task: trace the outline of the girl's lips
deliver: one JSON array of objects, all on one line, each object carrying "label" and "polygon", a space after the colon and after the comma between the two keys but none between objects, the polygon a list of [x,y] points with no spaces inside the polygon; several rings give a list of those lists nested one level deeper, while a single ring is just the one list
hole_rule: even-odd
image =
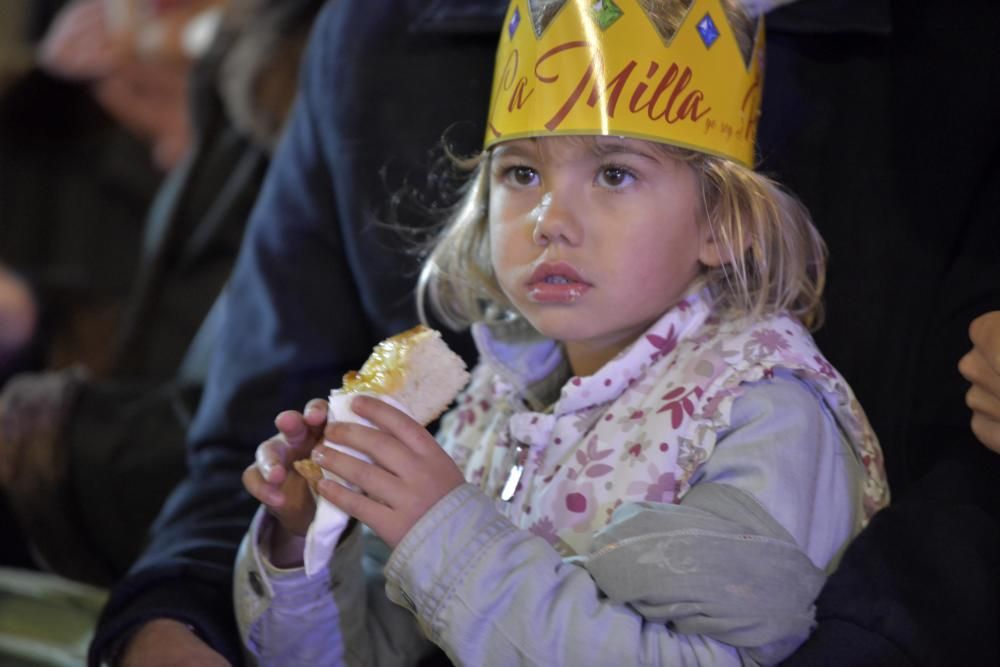
[{"label": "girl's lips", "polygon": [[590,289],[590,285],[583,283],[569,283],[555,284],[542,282],[531,285],[527,295],[530,301],[541,304],[569,304],[574,302]]},{"label": "girl's lips", "polygon": [[545,262],[536,267],[532,273],[528,281],[529,285],[533,285],[537,283],[543,282],[550,278],[555,277],[562,278],[570,282],[582,283],[587,284],[577,270],[569,263],[562,261],[556,262]]},{"label": "girl's lips", "polygon": [[565,262],[543,263],[532,272],[527,284],[529,300],[537,303],[568,304],[574,302],[590,289],[592,285],[584,280],[578,271],[571,265]]}]

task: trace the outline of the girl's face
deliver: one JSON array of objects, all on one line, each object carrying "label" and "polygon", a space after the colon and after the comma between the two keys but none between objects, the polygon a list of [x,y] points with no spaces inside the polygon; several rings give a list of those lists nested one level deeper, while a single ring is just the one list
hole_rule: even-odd
[{"label": "girl's face", "polygon": [[490,164],[489,224],[492,261],[500,286],[519,312],[543,335],[564,342],[575,374],[589,375],[631,343],[679,299],[713,253],[707,227],[698,224],[699,190],[692,168],[645,141],[607,137],[554,137],[511,141],[495,147]]}]

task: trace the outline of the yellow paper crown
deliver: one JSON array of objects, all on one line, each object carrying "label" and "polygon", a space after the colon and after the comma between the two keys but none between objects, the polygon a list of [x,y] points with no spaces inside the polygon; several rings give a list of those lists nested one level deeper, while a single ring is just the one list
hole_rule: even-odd
[{"label": "yellow paper crown", "polygon": [[741,51],[720,0],[676,0],[690,6],[674,35],[663,35],[637,0],[567,0],[544,3],[534,0],[512,0],[498,47],[485,147],[516,138],[577,134],[625,136],[667,143],[726,157],[752,167],[762,88],[763,21],[759,19],[752,54],[746,59]]}]

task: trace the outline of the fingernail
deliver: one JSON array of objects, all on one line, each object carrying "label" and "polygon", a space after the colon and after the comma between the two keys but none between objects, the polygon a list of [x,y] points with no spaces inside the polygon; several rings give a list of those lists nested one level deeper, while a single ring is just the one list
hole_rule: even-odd
[{"label": "fingernail", "polygon": [[261,469],[261,473],[264,479],[267,480],[270,478],[273,469],[271,465],[267,463],[263,463],[260,467]]},{"label": "fingernail", "polygon": [[312,460],[318,464],[321,464],[325,461],[326,453],[320,449],[314,449],[311,454]]}]

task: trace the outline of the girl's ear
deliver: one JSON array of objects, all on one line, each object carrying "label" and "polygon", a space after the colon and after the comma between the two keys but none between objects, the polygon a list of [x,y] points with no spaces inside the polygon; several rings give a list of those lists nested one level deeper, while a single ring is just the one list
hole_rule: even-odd
[{"label": "girl's ear", "polygon": [[[716,230],[710,224],[703,224],[699,258],[700,263],[708,267],[717,268],[725,264],[733,264],[737,259],[737,252],[742,256],[750,249],[752,242],[751,234],[743,233],[742,229],[731,230],[727,229]],[[736,231],[735,235],[730,234],[731,231]]]},{"label": "girl's ear", "polygon": [[716,268],[727,262],[729,253],[722,250],[724,250],[707,225],[702,236],[699,254],[699,260],[702,265],[713,268]]}]

